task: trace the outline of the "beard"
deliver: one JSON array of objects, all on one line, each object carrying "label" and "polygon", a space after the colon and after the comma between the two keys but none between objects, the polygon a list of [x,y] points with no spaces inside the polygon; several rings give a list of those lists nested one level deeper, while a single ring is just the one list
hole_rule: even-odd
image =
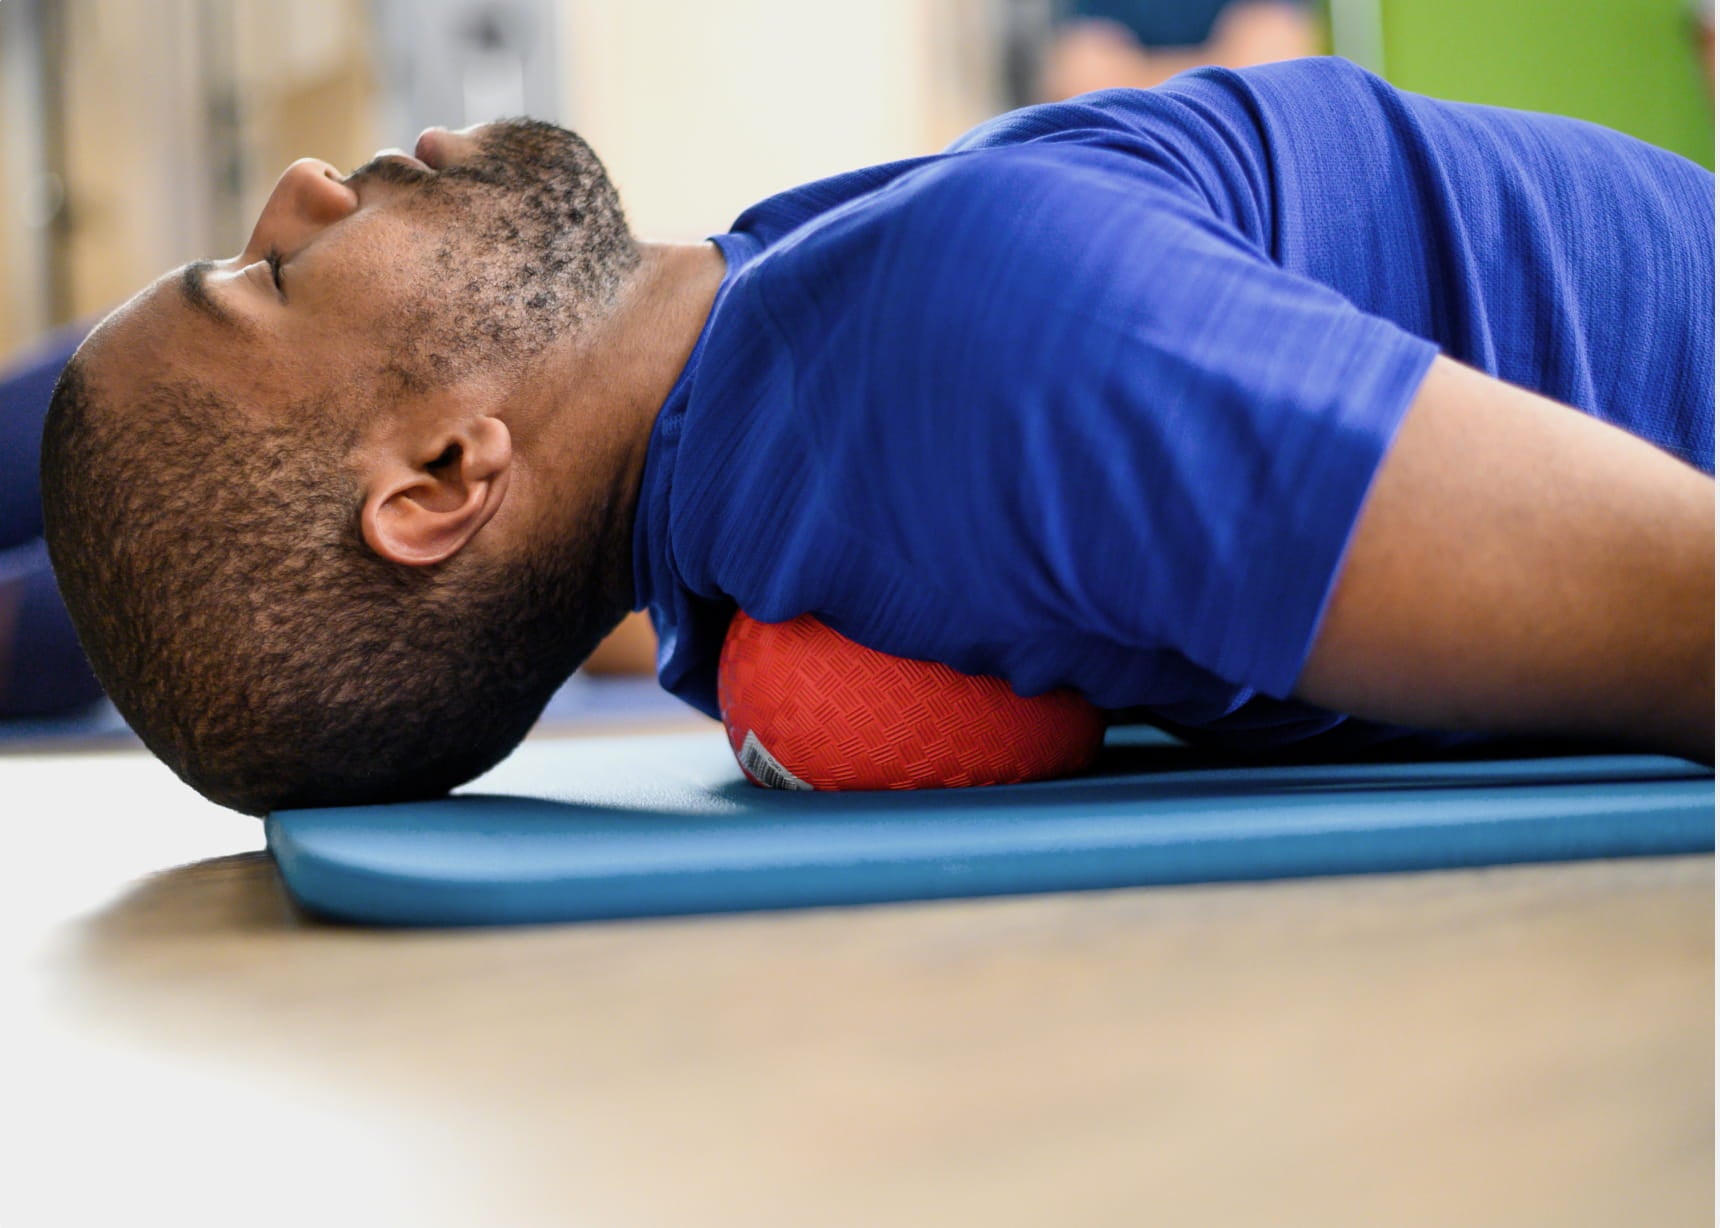
[{"label": "beard", "polygon": [[[390,343],[376,412],[400,396],[446,387],[468,376],[528,371],[540,354],[608,311],[640,257],[613,187],[595,154],[578,135],[543,121],[510,118],[480,129],[476,149],[456,164],[436,172],[396,159],[379,158],[355,170],[348,181],[367,178],[404,187],[422,236],[414,297],[391,304]],[[594,488],[582,505],[568,505],[556,522],[546,521],[508,559],[483,563],[456,559],[447,578],[464,591],[462,616],[498,630],[497,651],[530,659],[561,681],[631,607],[632,591],[626,583],[631,518],[606,488]]]},{"label": "beard", "polygon": [[400,333],[421,370],[396,372],[429,388],[461,376],[528,363],[558,338],[574,334],[589,319],[611,307],[624,279],[640,260],[616,194],[597,156],[575,133],[546,122],[521,118],[498,121],[480,130],[476,153],[439,173],[391,159],[377,159],[359,168],[348,179],[368,178],[407,187],[427,226],[425,285],[437,288],[407,310]]}]

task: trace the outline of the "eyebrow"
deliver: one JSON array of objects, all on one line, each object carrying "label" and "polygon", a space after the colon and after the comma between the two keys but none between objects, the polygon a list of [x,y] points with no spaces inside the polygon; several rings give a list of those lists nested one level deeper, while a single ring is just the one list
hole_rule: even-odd
[{"label": "eyebrow", "polygon": [[224,307],[212,297],[206,284],[206,275],[215,266],[212,260],[199,260],[186,265],[179,280],[179,286],[185,301],[193,308],[225,327],[237,331],[244,331],[244,326]]}]

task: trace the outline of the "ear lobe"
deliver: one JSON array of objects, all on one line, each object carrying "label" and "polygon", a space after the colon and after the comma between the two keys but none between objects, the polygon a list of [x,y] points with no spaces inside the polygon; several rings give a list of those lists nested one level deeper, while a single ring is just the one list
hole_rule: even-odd
[{"label": "ear lobe", "polygon": [[423,567],[448,560],[465,547],[501,506],[508,487],[512,461],[511,436],[505,424],[495,417],[480,417],[440,436],[414,455],[403,450],[384,455],[373,468],[361,513],[361,528],[366,544],[380,556],[398,563]]}]

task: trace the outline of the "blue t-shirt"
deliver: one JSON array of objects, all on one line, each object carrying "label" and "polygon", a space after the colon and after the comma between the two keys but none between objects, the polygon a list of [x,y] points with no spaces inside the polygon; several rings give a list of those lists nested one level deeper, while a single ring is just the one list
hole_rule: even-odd
[{"label": "blue t-shirt", "polygon": [[1008,114],[968,134],[943,154],[848,173],[768,198],[717,239],[729,268],[697,346],[661,411],[650,442],[634,534],[637,596],[660,632],[660,683],[714,716],[719,646],[736,607],[766,622],[811,613],[864,646],[1007,680],[1024,696],[1072,685],[1103,708],[1144,710],[1165,726],[1251,745],[1323,735],[1377,739],[1381,729],[1287,699],[1301,671],[1369,483],[1437,352],[1611,421],[1713,472],[1713,176],[1685,160],[1591,124],[1410,96],[1340,59],[1189,73],[1153,91],[1113,90]]}]

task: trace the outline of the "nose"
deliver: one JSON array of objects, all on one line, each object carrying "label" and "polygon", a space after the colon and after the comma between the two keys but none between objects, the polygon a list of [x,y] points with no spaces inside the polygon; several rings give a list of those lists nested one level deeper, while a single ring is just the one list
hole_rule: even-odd
[{"label": "nose", "polygon": [[345,183],[334,166],[318,159],[306,158],[293,162],[281,176],[261,212],[246,249],[246,255],[254,259],[272,247],[289,256],[311,241],[320,231],[351,214],[358,206],[357,193]]},{"label": "nose", "polygon": [[481,143],[478,135],[489,124],[475,124],[466,128],[453,131],[440,127],[427,128],[420,134],[415,145],[415,156],[433,169],[439,171],[447,169],[469,159]]}]

